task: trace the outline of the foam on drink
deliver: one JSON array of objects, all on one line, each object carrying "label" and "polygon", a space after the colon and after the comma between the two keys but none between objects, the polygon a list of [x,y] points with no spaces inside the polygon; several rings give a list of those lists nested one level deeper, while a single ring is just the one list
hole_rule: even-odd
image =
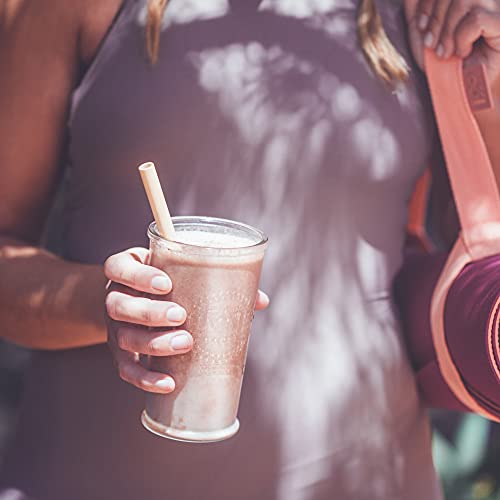
[{"label": "foam on drink", "polygon": [[255,239],[248,238],[243,236],[226,233],[218,233],[205,231],[185,230],[176,231],[176,242],[202,247],[225,248],[243,248],[251,246],[256,243]]}]

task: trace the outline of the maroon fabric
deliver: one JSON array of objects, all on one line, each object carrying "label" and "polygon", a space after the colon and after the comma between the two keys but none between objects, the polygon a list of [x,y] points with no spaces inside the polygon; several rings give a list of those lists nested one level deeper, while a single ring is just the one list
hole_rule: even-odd
[{"label": "maroon fabric", "polygon": [[490,319],[495,305],[500,295],[500,256],[496,255],[473,263],[466,266],[455,280],[448,293],[445,308],[445,334],[450,353],[462,377],[475,392],[498,407],[496,411],[500,416],[500,381],[495,373],[489,353],[488,340],[488,331]]},{"label": "maroon fabric", "polygon": [[449,410],[464,411],[469,411],[455,396],[447,384],[442,376],[436,358],[419,369],[416,377],[420,393],[428,406],[434,408],[445,408]]},{"label": "maroon fabric", "polygon": [[[494,306],[500,294],[500,256],[494,256],[468,265],[464,269],[456,279],[449,291],[445,306],[445,330],[446,340],[453,360],[467,387],[481,405],[489,410],[500,414],[500,384],[490,360],[488,349],[488,326]],[[395,281],[395,295],[402,321],[410,358],[416,372],[420,393],[429,406],[466,411],[466,407],[457,400],[445,382],[438,367],[435,350],[433,345],[430,321],[430,308],[433,291],[447,258],[446,254],[427,255],[420,252],[413,252],[408,254],[403,267]]]},{"label": "maroon fabric", "polygon": [[432,295],[434,289],[446,261],[447,255],[442,253],[431,255],[422,252],[412,251],[406,255],[403,267],[394,282],[395,298],[404,328],[403,329],[408,348],[408,353],[414,369],[418,371],[436,359],[436,353],[433,345],[429,313]]}]

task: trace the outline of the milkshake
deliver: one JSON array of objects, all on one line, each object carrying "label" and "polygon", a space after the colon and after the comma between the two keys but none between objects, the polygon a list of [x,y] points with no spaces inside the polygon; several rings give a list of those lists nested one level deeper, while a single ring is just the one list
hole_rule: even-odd
[{"label": "milkshake", "polygon": [[148,394],[142,421],[147,429],[164,437],[191,442],[209,442],[222,440],[232,436],[238,431],[237,413],[249,338],[263,257],[268,241],[263,233],[247,225],[221,219],[194,217],[173,217],[176,241],[172,242],[159,237],[154,223],[150,227],[151,265],[164,270],[172,279],[173,289],[164,299],[180,304],[187,312],[187,319],[183,327],[193,335],[193,349],[189,353],[166,357],[149,357],[149,369],[172,375],[176,384],[175,390],[168,395]]}]

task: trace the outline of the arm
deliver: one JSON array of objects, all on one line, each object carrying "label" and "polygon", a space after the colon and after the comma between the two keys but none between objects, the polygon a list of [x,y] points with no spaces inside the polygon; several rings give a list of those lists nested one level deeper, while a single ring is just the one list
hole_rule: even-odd
[{"label": "arm", "polygon": [[[438,147],[432,159],[433,180],[430,207],[432,211],[427,219],[434,230],[432,234],[439,236],[439,248],[446,251],[430,255],[408,248],[405,252],[404,265],[395,282],[395,296],[399,309],[409,356],[415,369],[422,396],[430,406],[465,410],[448,387],[438,367],[429,317],[432,295],[448,256],[447,254],[457,237],[459,228],[457,215],[454,206],[444,161]],[[470,286],[471,274],[461,274],[448,298],[444,319],[446,323],[446,341],[455,366],[467,384],[471,384],[477,392],[475,398],[489,397],[491,401],[500,403],[499,386],[488,358],[490,354],[486,352],[489,344],[488,315],[498,295],[498,264],[494,258],[474,268],[472,276],[485,292],[480,296],[474,295],[474,288]],[[456,323],[457,312],[465,309],[468,313]]]},{"label": "arm", "polygon": [[[486,65],[489,81],[496,106],[496,110],[477,112],[475,116],[488,150],[499,186],[500,184],[500,143],[497,138],[500,127],[500,5],[483,0],[405,0],[405,9],[408,25],[409,39],[415,59],[423,70],[423,44],[436,51],[438,57],[446,58],[455,55],[469,62],[480,62]],[[408,252],[401,270],[395,280],[395,298],[400,312],[406,344],[416,372],[421,391],[430,406],[464,409],[445,382],[438,368],[430,324],[429,311],[433,291],[447,258],[446,253],[431,255],[420,255]],[[444,249],[449,250],[457,236],[458,224],[446,176],[445,164],[443,158],[435,157],[433,162],[434,190],[433,214],[434,226],[442,237]],[[471,357],[471,352],[484,350],[486,344],[484,335],[467,335],[461,338],[453,328],[446,331],[448,347],[455,353],[466,353],[466,359]],[[475,389],[482,394],[488,394],[488,388],[485,382],[492,379],[489,363],[481,363],[474,367]],[[454,356],[456,367],[465,380],[470,375],[463,372],[472,365],[466,366]],[[494,393],[498,402],[498,383],[489,394]]]},{"label": "arm", "polygon": [[71,92],[77,80],[81,61],[79,57],[80,23],[84,12],[78,8],[83,2],[0,0],[0,163],[2,171],[0,190],[0,320],[2,337],[30,348],[53,349],[76,347],[104,342],[106,337],[104,322],[104,289],[105,279],[100,266],[88,266],[67,262],[39,248],[38,244],[58,180],[60,162],[65,139],[65,126]]},{"label": "arm", "polygon": [[[436,144],[429,169],[432,179],[427,185],[427,195],[422,197],[427,203],[427,212],[422,216],[416,217],[410,212],[412,234],[427,235],[423,240],[433,242],[427,246],[411,244],[416,238],[408,238],[405,246],[403,264],[394,281],[394,298],[398,310],[408,356],[413,367],[421,396],[428,406],[463,411],[468,411],[455,396],[444,380],[438,367],[429,314],[434,290],[447,260],[448,254],[458,235],[458,220],[440,147]],[[485,340],[475,335],[471,340],[481,342]],[[433,253],[425,252],[429,247],[434,249]],[[426,231],[432,226],[432,236]]]},{"label": "arm", "polygon": [[[67,262],[39,248],[38,243],[57,184],[71,92],[77,82],[82,62],[91,60],[122,0],[73,0],[0,0],[0,163],[3,172],[0,193],[0,319],[2,337],[28,347],[42,349],[64,349],[91,345],[108,341],[121,378],[147,391],[165,393],[172,391],[174,382],[168,375],[148,371],[140,364],[138,353],[160,356],[184,353],[191,349],[192,340],[188,332],[171,329],[183,325],[186,312],[170,302],[145,298],[142,293],[164,295],[171,289],[171,282],[164,272],[146,265],[148,249],[135,248],[111,256],[103,267]],[[267,296],[261,292],[257,296],[256,309],[264,309],[268,303]],[[108,278],[114,282],[106,293],[105,286]],[[159,328],[151,332],[151,327],[171,327],[166,331]],[[178,309],[172,320],[170,309]]]}]

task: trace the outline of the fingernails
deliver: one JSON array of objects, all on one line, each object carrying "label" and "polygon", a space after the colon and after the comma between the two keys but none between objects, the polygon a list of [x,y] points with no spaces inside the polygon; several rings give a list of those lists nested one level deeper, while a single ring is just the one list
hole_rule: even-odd
[{"label": "fingernails", "polygon": [[265,303],[268,304],[270,303],[270,299],[268,295],[264,292],[263,291],[259,291],[260,295],[260,300]]},{"label": "fingernails", "polygon": [[426,14],[421,14],[418,21],[418,28],[423,31],[424,30],[426,29],[428,24],[429,18]]},{"label": "fingernails", "polygon": [[165,379],[162,379],[157,381],[154,385],[159,388],[163,390],[166,390],[171,391],[175,389],[175,383],[173,379],[169,378]]},{"label": "fingernails", "polygon": [[191,340],[189,336],[185,334],[180,334],[172,338],[170,342],[172,349],[177,350],[183,350],[189,348],[191,345]]},{"label": "fingernails", "polygon": [[186,313],[184,309],[178,306],[173,306],[168,309],[166,315],[168,320],[177,322],[178,321],[182,321],[185,317]]},{"label": "fingernails", "polygon": [[444,54],[444,48],[442,44],[439,44],[437,48],[436,53],[439,58],[443,58]]},{"label": "fingernails", "polygon": [[166,291],[170,290],[171,286],[171,282],[169,278],[164,276],[156,276],[152,278],[151,283],[152,288],[153,288],[160,291]]},{"label": "fingernails", "polygon": [[424,40],[424,45],[428,48],[432,48],[434,39],[433,34],[430,32],[429,32],[425,35]]}]

